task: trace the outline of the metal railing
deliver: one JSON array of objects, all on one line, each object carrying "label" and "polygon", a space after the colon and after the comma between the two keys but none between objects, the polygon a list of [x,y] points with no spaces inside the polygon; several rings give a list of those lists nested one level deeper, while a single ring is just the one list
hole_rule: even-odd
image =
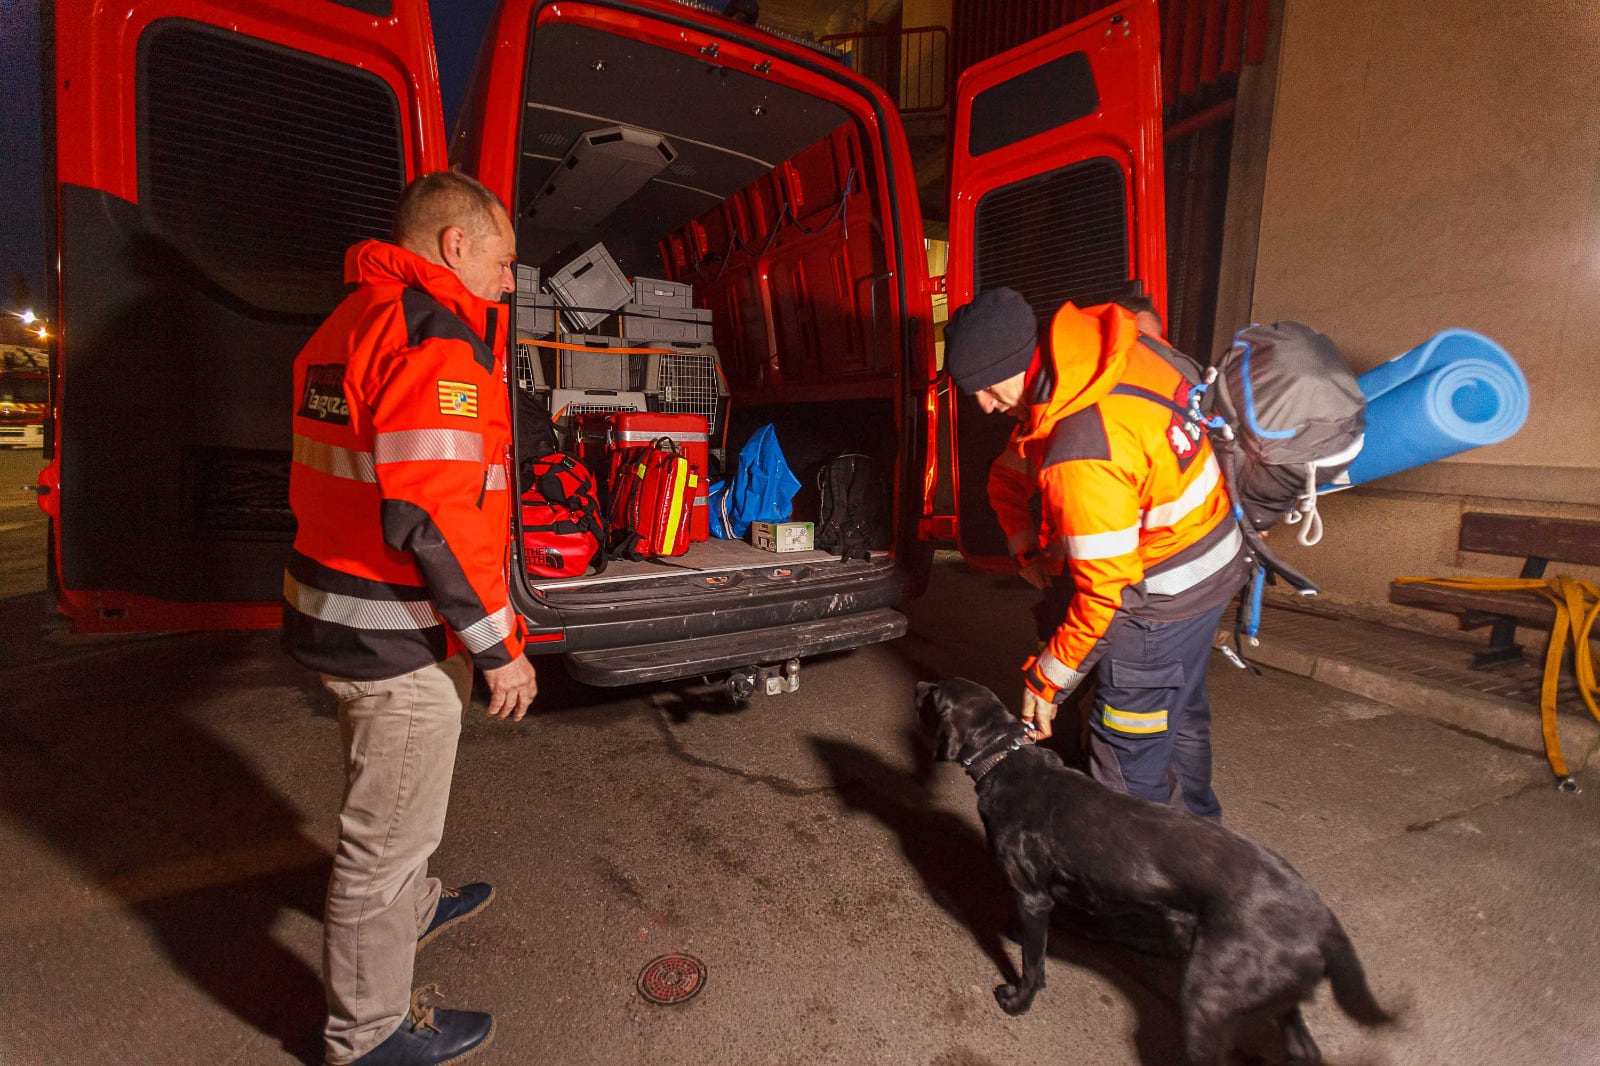
[{"label": "metal railing", "polygon": [[893,98],[902,113],[940,112],[946,109],[951,95],[951,52],[949,30],[941,25],[905,29],[898,31],[884,30],[824,36],[819,40],[843,53],[848,67],[881,87]]}]

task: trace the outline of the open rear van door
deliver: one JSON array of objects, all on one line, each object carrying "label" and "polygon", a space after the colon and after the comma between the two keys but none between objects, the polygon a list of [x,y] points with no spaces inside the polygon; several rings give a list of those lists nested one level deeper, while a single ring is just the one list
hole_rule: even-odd
[{"label": "open rear van door", "polygon": [[[957,89],[951,170],[950,249],[945,283],[952,312],[983,290],[1009,286],[1025,296],[1039,317],[1042,338],[1055,311],[1067,300],[1085,307],[1142,291],[1165,311],[1166,280],[1158,10],[1156,0],[1126,0],[966,70]],[[975,401],[951,388],[949,402],[958,544],[968,561],[982,569],[1009,569],[1005,540],[986,500],[987,470],[1015,424],[1007,417],[983,414]]]},{"label": "open rear van door", "polygon": [[47,143],[54,165],[52,301],[58,345],[43,501],[53,520],[52,566],[60,607],[80,630],[187,629],[277,625],[283,567],[295,529],[287,498],[293,357],[343,294],[343,252],[359,239],[388,236],[393,205],[410,177],[446,166],[446,142],[426,0],[59,0],[47,5]]}]

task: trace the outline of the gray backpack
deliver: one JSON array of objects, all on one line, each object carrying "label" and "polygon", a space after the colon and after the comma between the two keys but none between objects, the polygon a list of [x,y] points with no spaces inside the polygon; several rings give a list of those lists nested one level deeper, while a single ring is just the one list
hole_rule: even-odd
[{"label": "gray backpack", "polygon": [[1364,440],[1366,402],[1341,352],[1331,339],[1296,321],[1252,325],[1236,333],[1232,348],[1215,361],[1215,408],[1234,430],[1233,496],[1256,530],[1264,530],[1286,518],[1292,523],[1305,521],[1300,540],[1310,545],[1320,538],[1320,520],[1316,512],[1316,489],[1343,473],[1360,451]]}]

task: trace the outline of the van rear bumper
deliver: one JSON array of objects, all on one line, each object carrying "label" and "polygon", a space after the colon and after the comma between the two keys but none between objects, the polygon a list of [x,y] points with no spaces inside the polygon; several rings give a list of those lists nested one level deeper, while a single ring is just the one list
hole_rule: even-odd
[{"label": "van rear bumper", "polygon": [[907,632],[908,618],[890,607],[865,612],[716,636],[569,653],[563,659],[571,675],[582,683],[595,686],[618,686],[671,680],[837,651],[894,639]]}]

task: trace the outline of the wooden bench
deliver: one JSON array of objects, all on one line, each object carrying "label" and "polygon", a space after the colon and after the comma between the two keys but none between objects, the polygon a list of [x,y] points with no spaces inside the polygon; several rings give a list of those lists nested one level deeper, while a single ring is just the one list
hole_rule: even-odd
[{"label": "wooden bench", "polygon": [[[1472,512],[1462,515],[1457,545],[1463,551],[1523,558],[1521,578],[1544,578],[1546,565],[1552,561],[1600,567],[1600,521],[1593,521]],[[1524,649],[1514,642],[1517,624],[1550,627],[1555,619],[1555,605],[1538,593],[1459,589],[1423,584],[1391,584],[1390,599],[1394,604],[1454,612],[1460,615],[1463,630],[1492,625],[1489,649],[1474,656],[1474,668],[1521,658]]]}]

